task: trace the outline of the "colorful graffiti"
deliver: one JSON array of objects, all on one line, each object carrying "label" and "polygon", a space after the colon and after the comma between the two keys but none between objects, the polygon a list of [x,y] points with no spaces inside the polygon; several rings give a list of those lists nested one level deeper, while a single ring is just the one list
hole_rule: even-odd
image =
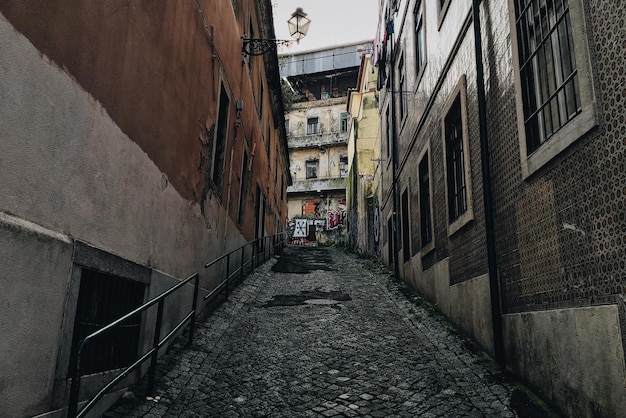
[{"label": "colorful graffiti", "polygon": [[327,229],[335,229],[341,226],[345,226],[346,214],[345,209],[340,211],[327,211]]}]

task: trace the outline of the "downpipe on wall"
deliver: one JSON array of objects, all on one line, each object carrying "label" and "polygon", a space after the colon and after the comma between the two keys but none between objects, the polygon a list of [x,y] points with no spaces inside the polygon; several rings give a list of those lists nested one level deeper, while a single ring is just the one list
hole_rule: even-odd
[{"label": "downpipe on wall", "polygon": [[496,361],[504,367],[506,363],[504,345],[501,297],[497,263],[493,206],[488,129],[487,118],[487,108],[485,88],[480,17],[480,6],[481,0],[473,0],[472,7],[475,44],[477,83],[477,91],[480,137],[483,195],[488,263],[488,273],[489,277],[492,320],[494,351]]}]

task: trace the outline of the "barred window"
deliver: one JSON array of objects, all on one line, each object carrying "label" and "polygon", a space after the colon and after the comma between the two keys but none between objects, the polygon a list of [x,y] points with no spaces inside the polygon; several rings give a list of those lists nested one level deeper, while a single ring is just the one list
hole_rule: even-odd
[{"label": "barred window", "polygon": [[220,190],[219,194],[221,197],[221,187],[223,183],[223,175],[225,159],[224,158],[228,137],[229,115],[230,100],[223,85],[220,90],[219,107],[219,112],[217,120],[217,129],[212,156],[213,160],[212,180],[216,187]]},{"label": "barred window", "polygon": [[568,0],[516,0],[515,5],[522,94],[527,151],[529,155],[544,142],[548,140],[564,125],[581,111],[577,71]]},{"label": "barred window", "polygon": [[446,163],[447,170],[448,202],[449,208],[448,215],[451,223],[460,217],[467,209],[467,197],[465,171],[465,162],[460,97],[457,97],[454,101],[445,118]]},{"label": "barred window", "polygon": [[419,181],[420,217],[421,246],[424,247],[432,241],[432,229],[431,206],[430,175],[428,153],[425,153],[420,162],[418,168]]},{"label": "barred window", "polygon": [[398,91],[399,105],[399,109],[398,113],[400,121],[403,121],[406,115],[408,105],[407,101],[407,97],[404,93],[406,88],[406,80],[405,67],[404,56],[401,56],[398,63]]},{"label": "barred window", "polygon": [[424,29],[423,14],[423,9],[422,0],[417,0],[414,10],[415,44],[416,73],[418,75],[419,75],[425,61]]}]

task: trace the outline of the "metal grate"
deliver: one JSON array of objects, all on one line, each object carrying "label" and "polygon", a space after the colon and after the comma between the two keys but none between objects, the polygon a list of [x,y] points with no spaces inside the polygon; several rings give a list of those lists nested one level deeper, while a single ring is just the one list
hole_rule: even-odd
[{"label": "metal grate", "polygon": [[[74,361],[80,341],[85,337],[140,306],[143,302],[145,290],[145,285],[141,283],[100,272],[83,268],[81,275],[81,280],[74,328],[70,368],[74,367]],[[110,337],[101,342],[89,345],[83,351],[81,357],[81,369],[83,374],[91,374],[126,367],[136,360],[138,351],[141,321],[141,316],[137,315],[115,330],[110,333]],[[74,371],[70,370],[70,377]]]}]

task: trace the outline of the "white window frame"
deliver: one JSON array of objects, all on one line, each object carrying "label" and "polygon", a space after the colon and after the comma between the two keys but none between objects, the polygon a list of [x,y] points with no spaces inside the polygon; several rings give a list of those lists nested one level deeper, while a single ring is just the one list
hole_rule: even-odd
[{"label": "white window frame", "polygon": [[595,96],[587,35],[586,20],[582,0],[569,0],[571,28],[574,47],[574,54],[577,71],[580,105],[581,110],[577,115],[567,122],[555,133],[529,155],[527,147],[521,78],[520,71],[519,53],[514,0],[508,0],[515,80],[517,120],[520,146],[520,159],[523,179],[528,178],[548,163],[577,140],[586,134],[598,124],[597,106]]}]

